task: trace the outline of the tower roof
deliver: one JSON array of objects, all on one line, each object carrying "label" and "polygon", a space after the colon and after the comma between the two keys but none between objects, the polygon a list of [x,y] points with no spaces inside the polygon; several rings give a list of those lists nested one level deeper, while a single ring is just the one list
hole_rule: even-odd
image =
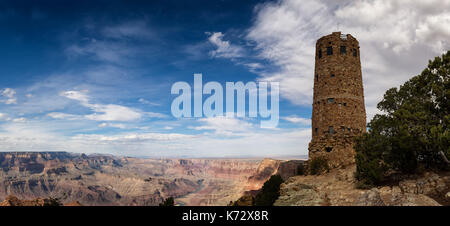
[{"label": "tower roof", "polygon": [[317,40],[316,44],[318,44],[322,42],[322,40],[326,39],[329,40],[333,39],[338,40],[345,41],[349,40],[353,42],[356,42],[359,46],[359,43],[356,38],[355,38],[350,34],[344,34],[340,31],[335,31],[337,32],[332,32],[331,34],[323,36]]}]

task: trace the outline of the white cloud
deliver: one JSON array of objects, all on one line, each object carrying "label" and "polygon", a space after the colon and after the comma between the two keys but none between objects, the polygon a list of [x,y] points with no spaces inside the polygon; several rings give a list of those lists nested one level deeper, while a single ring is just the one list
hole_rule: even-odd
[{"label": "white cloud", "polygon": [[27,121],[27,119],[23,117],[19,117],[21,118],[16,118],[12,120],[13,122],[18,123],[23,123]]},{"label": "white cloud", "polygon": [[[2,130],[0,130],[0,151],[38,151],[61,150],[65,150],[63,143],[65,142],[61,142],[61,136],[52,134],[47,131],[44,125],[34,126],[27,123],[9,123],[2,126]],[[64,145],[68,145],[67,143]]]},{"label": "white cloud", "polygon": [[225,58],[231,58],[242,57],[243,55],[243,48],[239,46],[233,45],[228,41],[223,40],[224,35],[220,32],[215,32],[211,33],[207,32],[208,35],[210,35],[208,39],[210,43],[212,43],[216,48],[216,49],[209,52],[210,56],[214,57]]},{"label": "white cloud", "polygon": [[[155,33],[150,30],[145,21],[130,21],[109,26],[101,26],[94,24],[89,24],[86,28],[94,30],[100,35],[94,38],[90,37],[79,37],[80,42],[72,44],[65,49],[65,53],[69,58],[84,57],[92,57],[95,59],[103,62],[124,65],[128,63],[131,63],[130,58],[135,57],[139,54],[148,54],[148,52],[142,50],[148,47],[142,42],[147,42],[156,38]],[[130,44],[130,40],[135,40],[140,41],[139,47]]]},{"label": "white cloud", "polygon": [[164,114],[155,112],[144,112],[143,115],[147,116],[145,117],[154,118],[168,118],[168,116]]},{"label": "white cloud", "polygon": [[83,103],[84,104],[88,104],[89,100],[89,98],[86,93],[88,92],[85,90],[82,91],[69,91],[61,92],[60,95],[70,99],[79,101]]},{"label": "white cloud", "polygon": [[288,99],[295,104],[304,105],[309,105],[312,101],[312,97],[314,58],[314,42],[318,35],[330,30],[326,28],[329,24],[328,17],[326,13],[326,6],[317,1],[282,1],[275,3],[271,3],[258,6],[257,13],[254,24],[248,31],[247,38],[256,42],[256,49],[260,51],[259,57],[268,60],[281,69],[277,72],[273,73],[262,73],[260,79],[268,81],[279,81],[281,96]]},{"label": "white cloud", "polygon": [[70,114],[58,112],[51,112],[46,115],[54,119],[58,119],[73,120],[78,120],[82,119],[82,116]]},{"label": "white cloud", "polygon": [[13,89],[9,88],[6,88],[2,90],[1,93],[4,96],[8,98],[14,98],[14,97],[16,93],[17,92]]},{"label": "white cloud", "polygon": [[100,126],[99,127],[103,128],[108,127],[109,124],[107,123],[102,123],[98,125]]},{"label": "white cloud", "polygon": [[99,127],[103,128],[110,127],[124,129],[126,128],[126,125],[118,123],[102,123],[98,125],[100,126]]},{"label": "white cloud", "polygon": [[151,102],[143,98],[139,98],[139,99],[138,101],[143,104],[151,105],[155,106],[159,106],[162,104]]},{"label": "white cloud", "polygon": [[217,116],[219,117],[213,117],[197,119],[199,120],[197,121],[204,125],[200,126],[193,127],[193,129],[198,130],[214,130],[215,134],[228,135],[226,136],[238,135],[248,131],[253,127],[252,124],[246,121],[237,118],[233,118],[221,116]]},{"label": "white cloud", "polygon": [[370,1],[356,1],[342,7],[334,12],[336,16],[343,24],[344,29],[354,30],[355,32],[360,33],[360,39],[362,38],[365,42],[369,41],[385,48],[391,49],[400,54],[414,47],[418,44],[422,44],[431,47],[437,54],[447,50],[450,44],[450,16],[449,12],[450,8],[450,0],[433,0],[429,1],[413,0],[400,0],[396,1],[382,0],[372,0]]},{"label": "white cloud", "polygon": [[15,96],[16,92],[14,89],[8,88],[6,88],[0,91],[0,93],[1,96],[5,97],[5,99],[0,100],[0,102],[2,102],[8,105],[13,104],[17,104],[17,100]]},{"label": "white cloud", "polygon": [[[244,131],[240,136],[229,136],[219,133],[208,133],[197,135],[179,133],[139,132],[130,132],[110,135],[104,134],[92,134],[90,129],[79,134],[61,134],[61,130],[68,126],[80,124],[77,122],[58,122],[34,120],[30,119],[27,123],[20,123],[6,122],[0,131],[0,151],[50,151],[58,150],[82,153],[107,153],[119,155],[134,156],[169,157],[244,157],[248,156],[261,157],[273,157],[287,155],[303,155],[307,153],[307,147],[311,133],[311,129],[297,129],[277,131],[267,130],[245,126],[234,131],[230,126],[237,124],[226,122],[217,122],[221,119],[212,120],[211,125],[222,125],[227,124],[227,130],[234,134]],[[77,131],[84,131],[89,123],[79,126]]]},{"label": "white cloud", "polygon": [[100,121],[133,121],[138,120],[141,118],[142,114],[130,108],[118,105],[111,104],[105,105],[95,104],[93,105],[89,105],[89,106],[92,110],[96,112],[96,113],[88,115],[86,115],[86,118],[93,120]]},{"label": "white cloud", "polygon": [[118,39],[128,39],[132,38],[145,39],[151,38],[154,36],[152,32],[150,30],[145,22],[146,21],[129,21],[124,23],[123,23],[112,26],[106,27],[102,29],[102,34],[106,37]]},{"label": "white cloud", "polygon": [[237,136],[227,137],[222,134],[218,134],[203,136],[187,140],[184,145],[184,154],[186,155],[198,157],[213,156],[218,157],[226,157],[230,156],[235,157],[244,157],[248,156],[263,157],[273,157],[290,155],[293,156],[306,155],[308,152],[307,148],[311,137],[311,128],[301,129],[277,131],[273,131],[254,129],[242,136]]},{"label": "white cloud", "polygon": [[253,26],[248,30],[247,39],[251,40],[256,42],[256,49],[260,51],[259,57],[270,60],[280,71],[261,73],[260,80],[279,81],[281,96],[295,104],[309,106],[312,101],[312,96],[315,50],[315,41],[322,36],[335,31],[337,27],[345,33],[350,33],[359,40],[361,48],[361,59],[365,92],[366,106],[369,120],[377,112],[376,105],[382,98],[383,93],[389,88],[400,85],[411,77],[420,73],[427,64],[428,60],[450,48],[450,0],[439,1],[399,0],[401,1],[375,0],[345,1],[313,0],[298,1],[293,0],[280,0],[280,1],[262,4],[256,7],[256,17]]},{"label": "white cloud", "polygon": [[82,106],[89,108],[96,113],[84,116],[88,119],[98,121],[133,121],[138,120],[142,117],[141,113],[133,109],[124,106],[112,104],[102,105],[104,104],[90,104],[90,98],[87,94],[86,95],[87,91],[82,92],[78,91],[68,91],[60,93],[60,95],[71,99],[79,101]]},{"label": "white cloud", "polygon": [[[84,90],[85,91],[69,91],[61,92],[60,95],[73,100],[79,101],[82,106],[89,108],[95,113],[86,115],[83,116],[89,120],[100,121],[133,121],[140,120],[144,116],[150,118],[167,118],[167,115],[161,113],[151,112],[142,112],[138,110],[124,106],[113,104],[94,104],[90,103],[91,98],[87,95],[88,91]],[[54,112],[49,114],[50,117],[62,119],[62,118],[73,119],[79,119],[79,116],[62,113]]]},{"label": "white cloud", "polygon": [[68,57],[72,58],[77,57],[81,57],[92,56],[101,61],[107,62],[111,63],[122,64],[129,62],[128,58],[133,56],[136,54],[137,50],[130,47],[122,43],[118,42],[90,39],[88,43],[82,44],[74,44],[66,48],[65,51]]},{"label": "white cloud", "polygon": [[311,125],[311,119],[299,117],[297,116],[289,116],[287,117],[282,117],[282,119],[283,119],[290,122],[295,123],[296,123],[307,126],[310,125]]},{"label": "white cloud", "polygon": [[72,139],[79,140],[89,141],[104,142],[134,142],[155,141],[166,141],[182,139],[191,138],[195,136],[175,133],[168,134],[160,133],[145,133],[141,134],[131,133],[129,134],[117,135],[109,136],[97,134],[81,134],[73,137]]},{"label": "white cloud", "polygon": [[258,69],[260,69],[264,67],[259,63],[244,63],[244,65],[248,67],[250,69],[254,71]]}]

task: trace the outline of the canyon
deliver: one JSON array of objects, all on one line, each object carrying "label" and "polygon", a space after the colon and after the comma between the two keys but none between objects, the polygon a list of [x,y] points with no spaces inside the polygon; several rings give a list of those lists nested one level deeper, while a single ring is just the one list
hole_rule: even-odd
[{"label": "canyon", "polygon": [[237,200],[244,206],[252,203],[245,198],[254,197],[271,176],[277,174],[283,178],[284,182],[280,188],[280,196],[273,205],[280,206],[373,206],[380,205],[409,206],[414,205],[425,206],[450,205],[450,176],[448,172],[427,172],[415,175],[401,175],[397,182],[369,189],[358,189],[354,177],[355,165],[334,169],[320,175],[297,175],[298,167],[305,160],[243,159],[160,159],[122,157],[107,155],[90,155],[61,152],[0,152],[0,206],[28,205],[37,206],[51,205],[53,200],[57,200],[66,206],[157,206],[167,198],[173,197],[177,206],[225,206]]},{"label": "canyon", "polygon": [[[156,206],[168,197],[175,197],[175,205],[227,205],[230,201],[235,200],[247,191],[260,189],[264,182],[273,174],[282,173],[286,177],[295,175],[296,165],[291,161],[267,159],[158,159],[122,157],[106,155],[90,155],[61,152],[0,152],[0,200],[5,200],[9,195],[21,200],[32,200],[42,198],[59,199],[63,204],[74,203],[90,206]],[[8,200],[16,200],[10,196]]]}]

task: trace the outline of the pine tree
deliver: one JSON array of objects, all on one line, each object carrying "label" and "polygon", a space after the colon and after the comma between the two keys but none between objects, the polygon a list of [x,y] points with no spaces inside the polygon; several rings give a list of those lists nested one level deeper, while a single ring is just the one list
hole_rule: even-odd
[{"label": "pine tree", "polygon": [[412,78],[399,88],[392,88],[386,91],[383,100],[376,106],[386,114],[375,116],[368,125],[369,132],[356,139],[355,147],[357,170],[355,176],[363,185],[372,186],[380,183],[389,171],[394,171],[404,173],[415,173],[422,166],[429,169],[448,169],[450,154],[450,133],[448,128],[450,124],[449,106],[450,88],[449,78],[450,66],[450,51],[440,57],[436,57],[433,61],[429,61],[428,67],[419,75]]}]

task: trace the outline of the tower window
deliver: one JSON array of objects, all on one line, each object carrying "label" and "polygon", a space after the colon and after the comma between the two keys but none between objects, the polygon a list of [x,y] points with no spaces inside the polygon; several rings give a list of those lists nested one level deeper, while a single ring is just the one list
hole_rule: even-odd
[{"label": "tower window", "polygon": [[331,74],[330,77],[335,77],[335,75],[333,74]]},{"label": "tower window", "polygon": [[315,128],[315,132],[317,135],[318,131],[318,128]]},{"label": "tower window", "polygon": [[340,54],[346,54],[346,46],[340,46]]},{"label": "tower window", "polygon": [[322,56],[322,51],[320,49],[318,52],[318,58],[320,59]]},{"label": "tower window", "polygon": [[328,103],[334,103],[334,98],[328,98]]},{"label": "tower window", "polygon": [[329,131],[327,131],[331,134],[335,133],[334,132],[334,127],[333,126],[329,126]]},{"label": "tower window", "polygon": [[315,78],[316,76],[316,81],[319,81],[319,75],[317,73],[316,75]]},{"label": "tower window", "polygon": [[326,147],[325,150],[327,152],[331,152],[332,151],[332,147]]},{"label": "tower window", "polygon": [[332,55],[333,54],[333,50],[332,46],[328,46],[330,47],[327,47],[327,55]]},{"label": "tower window", "polygon": [[357,57],[357,52],[356,48],[353,48],[353,56],[356,57]]},{"label": "tower window", "polygon": [[342,104],[345,106],[347,106],[347,103]]}]

